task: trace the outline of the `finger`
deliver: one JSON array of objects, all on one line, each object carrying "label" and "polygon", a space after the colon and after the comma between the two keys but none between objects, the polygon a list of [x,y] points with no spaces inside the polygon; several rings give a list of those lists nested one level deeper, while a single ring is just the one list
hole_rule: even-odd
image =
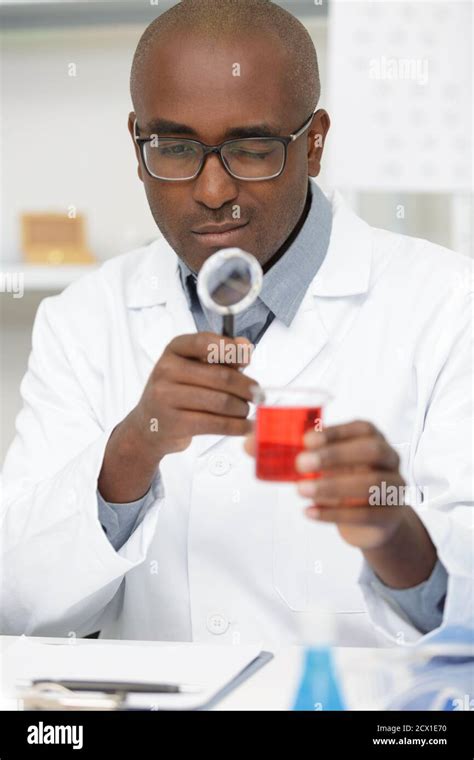
[{"label": "finger", "polygon": [[305,513],[309,518],[317,520],[320,522],[333,523],[341,525],[362,525],[366,526],[383,524],[394,517],[394,512],[388,507],[381,509],[370,507],[354,509],[336,509],[316,506],[312,506],[305,509]]},{"label": "finger", "polygon": [[316,472],[322,469],[332,469],[341,467],[365,465],[369,467],[391,470],[397,470],[400,462],[398,455],[381,436],[370,436],[338,442],[321,446],[314,451],[306,451],[298,455],[295,462],[297,470],[302,473]]},{"label": "finger", "polygon": [[312,498],[319,505],[334,507],[374,506],[387,504],[395,505],[404,503],[404,481],[398,473],[389,473],[381,471],[373,471],[352,475],[341,475],[334,477],[323,477],[312,480],[303,480],[298,483],[298,491],[301,496]]},{"label": "finger", "polygon": [[169,343],[165,351],[185,358],[189,358],[210,364],[225,364],[233,366],[245,366],[249,364],[251,359],[252,344],[245,337],[231,338],[207,331],[191,334],[178,336]]},{"label": "finger", "polygon": [[348,423],[326,427],[321,431],[311,431],[307,433],[304,440],[305,444],[308,448],[317,448],[328,443],[333,443],[354,438],[377,436],[383,437],[381,433],[371,422],[367,421],[358,420]]},{"label": "finger", "polygon": [[172,407],[176,409],[192,411],[204,411],[210,414],[214,414],[226,416],[246,418],[249,412],[249,406],[247,402],[242,399],[228,393],[199,387],[177,384],[170,387],[170,402],[172,397]]},{"label": "finger", "polygon": [[234,366],[209,365],[193,360],[175,357],[169,379],[182,384],[203,387],[228,393],[247,401],[253,401],[252,387],[259,387],[255,380],[241,373]]},{"label": "finger", "polygon": [[324,430],[317,431],[309,431],[304,434],[303,441],[305,448],[311,450],[318,449],[327,444],[327,441]]},{"label": "finger", "polygon": [[246,366],[250,363],[253,352],[256,346],[243,336],[239,336],[234,339],[237,346],[244,347],[241,349],[237,348],[237,365],[240,367]]},{"label": "finger", "polygon": [[233,417],[226,417],[195,411],[183,412],[183,417],[181,423],[181,427],[186,430],[189,436],[202,435],[245,436],[252,430],[252,423],[250,420]]},{"label": "finger", "polygon": [[251,456],[255,456],[256,452],[256,448],[255,433],[253,432],[246,436],[244,444],[244,451]]}]

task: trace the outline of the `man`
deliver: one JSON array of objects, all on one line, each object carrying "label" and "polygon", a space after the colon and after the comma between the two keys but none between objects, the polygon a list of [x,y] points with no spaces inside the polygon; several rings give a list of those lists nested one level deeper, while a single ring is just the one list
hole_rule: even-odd
[{"label": "man", "polygon": [[[260,643],[270,647],[298,639],[303,613],[313,613],[315,634],[323,612],[334,622],[334,642],[350,645],[413,641],[448,622],[464,623],[472,613],[472,573],[469,302],[468,260],[431,244],[372,229],[355,216],[337,195],[326,199],[312,178],[317,177],[330,121],[324,109],[317,110],[319,83],[316,55],[308,32],[289,14],[266,0],[185,0],[150,24],[139,43],[132,67],[129,128],[151,212],[164,239],[113,260],[39,307],[29,368],[22,385],[24,404],[4,470],[7,492],[3,540],[3,632],[83,636],[99,630],[104,637]],[[257,482],[252,462],[251,418],[252,385],[327,386],[334,398],[323,431],[307,434],[306,451],[296,461],[303,480],[298,486]],[[236,320],[237,335],[255,346],[249,365],[210,363],[209,353],[219,340],[220,321],[198,302],[195,278],[205,260],[217,250],[235,245],[255,255],[264,269],[264,288],[255,306]],[[416,487],[406,501],[399,496],[405,483]],[[322,479],[306,479],[304,474],[322,468]]]}]

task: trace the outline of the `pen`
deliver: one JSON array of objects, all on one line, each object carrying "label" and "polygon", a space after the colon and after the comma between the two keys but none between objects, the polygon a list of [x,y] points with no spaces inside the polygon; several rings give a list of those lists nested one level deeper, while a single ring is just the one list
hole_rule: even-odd
[{"label": "pen", "polygon": [[[202,687],[182,684],[158,683],[140,683],[117,681],[118,682],[110,681],[104,682],[100,681],[74,680],[59,680],[53,682],[56,684],[72,691],[99,691],[105,693],[127,692],[130,693],[168,693],[173,694],[198,693],[202,691]],[[35,685],[44,681],[38,679],[31,682]]]}]

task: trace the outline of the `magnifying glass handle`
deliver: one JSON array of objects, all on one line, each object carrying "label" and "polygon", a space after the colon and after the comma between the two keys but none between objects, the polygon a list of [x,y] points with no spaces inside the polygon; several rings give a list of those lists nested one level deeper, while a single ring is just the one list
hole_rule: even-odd
[{"label": "magnifying glass handle", "polygon": [[234,337],[234,315],[230,314],[223,317],[223,324],[222,335],[228,337]]}]

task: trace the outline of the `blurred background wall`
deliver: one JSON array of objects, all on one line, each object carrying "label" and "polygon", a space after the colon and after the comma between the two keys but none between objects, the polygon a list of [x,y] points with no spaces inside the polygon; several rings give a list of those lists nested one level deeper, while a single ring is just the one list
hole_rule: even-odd
[{"label": "blurred background wall", "polygon": [[[145,25],[175,2],[130,0],[102,2],[39,1],[33,2],[3,2],[0,7],[1,33],[1,198],[0,237],[2,274],[22,274],[23,294],[18,298],[4,285],[0,294],[2,382],[1,433],[1,459],[14,434],[14,419],[20,407],[19,384],[26,368],[34,316],[40,300],[59,291],[85,270],[81,266],[27,265],[22,262],[19,216],[22,211],[67,211],[72,206],[87,217],[88,244],[99,262],[146,243],[158,235],[137,175],[133,147],[126,127],[131,106],[128,83],[132,55]],[[322,84],[321,104],[333,117],[320,183],[324,191],[339,188],[357,212],[373,225],[424,238],[471,255],[472,187],[472,56],[471,41],[472,5],[468,0],[342,1],[296,0],[278,3],[298,16],[311,33],[318,53]]]}]

